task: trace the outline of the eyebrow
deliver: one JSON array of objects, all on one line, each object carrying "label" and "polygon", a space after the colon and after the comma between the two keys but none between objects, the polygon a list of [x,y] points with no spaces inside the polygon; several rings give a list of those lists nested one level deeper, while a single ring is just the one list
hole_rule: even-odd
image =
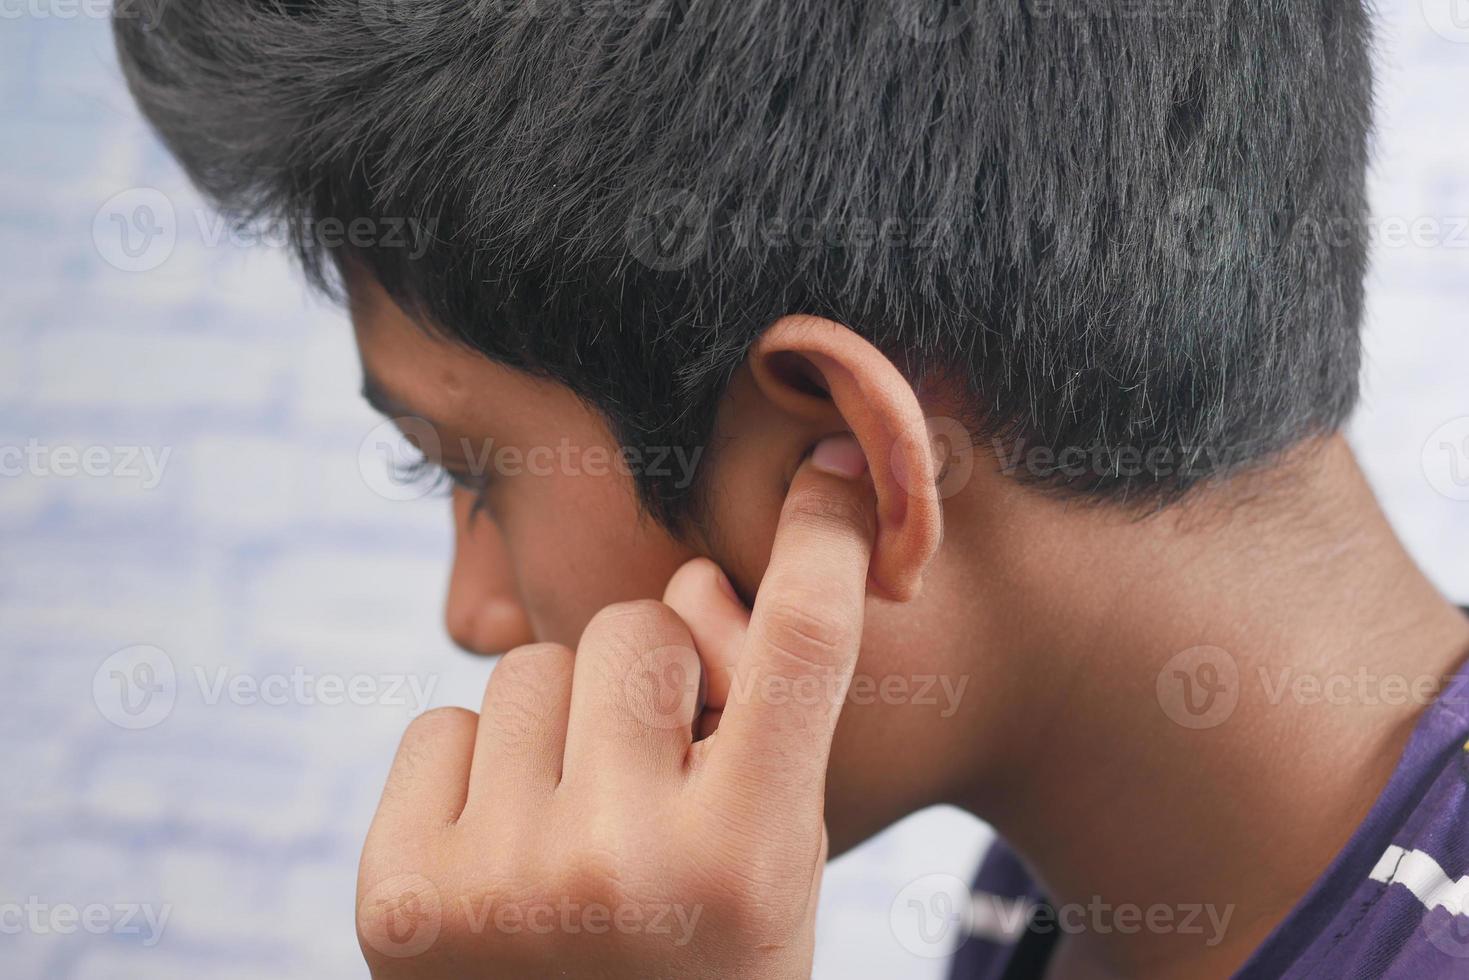
[{"label": "eyebrow", "polygon": [[412,408],[396,396],[375,376],[364,365],[361,394],[365,401],[376,411],[387,418],[410,417],[419,419],[437,428],[436,423],[424,414]]}]

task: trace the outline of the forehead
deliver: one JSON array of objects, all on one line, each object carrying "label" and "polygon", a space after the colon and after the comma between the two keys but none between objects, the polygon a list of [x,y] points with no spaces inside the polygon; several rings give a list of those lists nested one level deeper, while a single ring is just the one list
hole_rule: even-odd
[{"label": "forehead", "polygon": [[493,361],[484,355],[434,333],[411,318],[378,283],[363,274],[346,277],[348,307],[364,377],[364,391],[378,407],[390,415],[416,415],[449,428],[472,429],[493,423],[497,430],[512,426],[524,431],[579,433],[584,438],[606,427],[566,386]]},{"label": "forehead", "polygon": [[391,375],[402,375],[411,372],[431,375],[444,386],[455,389],[462,386],[474,360],[487,360],[434,335],[415,322],[374,280],[358,275],[347,280],[348,309],[362,363],[367,376],[387,383]]}]

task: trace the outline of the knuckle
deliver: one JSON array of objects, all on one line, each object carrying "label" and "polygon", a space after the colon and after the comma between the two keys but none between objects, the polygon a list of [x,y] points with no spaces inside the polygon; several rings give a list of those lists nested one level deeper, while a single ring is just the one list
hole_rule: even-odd
[{"label": "knuckle", "polygon": [[874,520],[870,510],[862,505],[855,495],[816,487],[809,487],[788,497],[785,507],[786,520],[826,533],[850,533],[855,530],[865,534],[872,534]]},{"label": "knuckle", "polygon": [[418,751],[433,745],[445,737],[454,735],[475,726],[478,717],[474,712],[456,706],[430,708],[412,720],[405,730],[401,743],[402,748],[409,751]]},{"label": "knuckle", "polygon": [[610,628],[617,629],[626,629],[633,626],[651,626],[663,621],[665,613],[670,612],[663,603],[653,599],[637,599],[616,602],[604,607],[593,616],[587,627],[588,632]]},{"label": "knuckle", "polygon": [[555,879],[554,887],[557,899],[564,896],[585,903],[596,903],[613,909],[628,898],[626,883],[629,875],[627,866],[618,849],[610,846],[600,846],[594,842],[587,842],[568,854],[561,872]]},{"label": "knuckle", "polygon": [[485,694],[479,726],[501,743],[514,746],[536,738],[559,703],[564,700],[570,685],[572,653],[563,646],[546,643],[518,647],[503,656],[493,669]]},{"label": "knuckle", "polygon": [[792,938],[803,918],[801,903],[757,874],[732,869],[714,879],[707,877],[689,880],[681,893],[693,906],[705,911],[709,920],[718,924],[721,933],[742,945],[781,944]]},{"label": "knuckle", "polygon": [[654,646],[667,642],[666,638],[678,632],[687,633],[676,613],[661,601],[650,599],[639,599],[613,603],[598,611],[589,622],[583,634],[582,645],[595,645],[599,647],[609,645],[640,647],[645,644]]},{"label": "knuckle", "polygon": [[655,729],[666,729],[691,725],[697,712],[701,670],[696,652],[689,646],[670,645],[653,648],[629,665],[623,684],[627,707],[633,719]]},{"label": "knuckle", "polygon": [[573,656],[569,648],[553,643],[537,643],[514,648],[502,656],[491,673],[490,685],[548,694],[556,692],[564,680]]},{"label": "knuckle", "polygon": [[804,602],[798,597],[787,597],[773,605],[765,619],[762,640],[771,651],[807,668],[828,670],[841,666],[849,655],[848,651],[854,646],[854,631],[843,617],[824,607],[819,600]]},{"label": "knuckle", "polygon": [[496,696],[492,704],[488,704],[482,715],[481,728],[493,743],[510,748],[536,743],[542,730],[542,720],[545,716],[542,702],[533,695],[528,695],[524,689],[512,689]]},{"label": "knuckle", "polygon": [[741,937],[746,944],[780,943],[791,930],[791,912],[770,901],[769,894],[746,891],[743,897],[728,907],[727,917],[728,923],[727,930],[731,935]]},{"label": "knuckle", "polygon": [[472,739],[479,716],[469,710],[458,707],[438,707],[425,712],[410,721],[401,738],[390,776],[390,782],[403,786],[412,786],[424,769],[430,767],[433,760],[445,744],[458,740]]},{"label": "knuckle", "polygon": [[692,641],[687,628],[671,608],[656,600],[646,599],[615,603],[604,608],[593,617],[583,634],[579,652],[594,654],[599,661],[607,662],[614,672],[625,670],[629,663],[641,663],[648,655],[648,651],[670,646],[691,646]]}]

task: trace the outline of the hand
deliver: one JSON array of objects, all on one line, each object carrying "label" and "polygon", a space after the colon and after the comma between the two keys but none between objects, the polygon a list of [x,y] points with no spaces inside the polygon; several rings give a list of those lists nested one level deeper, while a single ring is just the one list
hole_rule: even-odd
[{"label": "hand", "polygon": [[[828,848],[823,812],[826,771],[833,733],[858,654],[875,523],[873,493],[854,440],[834,436],[799,468],[786,499],[770,561],[751,613],[718,588],[718,570],[705,560],[680,570],[662,601],[620,603],[603,609],[588,625],[575,652],[553,644],[515,648],[493,670],[479,715],[452,707],[424,713],[405,732],[364,849],[358,881],[358,934],[374,978],[544,978],[777,980],[810,977],[817,896]],[[717,729],[695,742],[702,709],[704,726]]]}]

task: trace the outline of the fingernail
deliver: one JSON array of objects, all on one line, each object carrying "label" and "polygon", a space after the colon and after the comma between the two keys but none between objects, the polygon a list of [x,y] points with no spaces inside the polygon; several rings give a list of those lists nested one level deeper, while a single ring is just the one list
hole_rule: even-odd
[{"label": "fingernail", "polygon": [[811,457],[812,465],[818,470],[846,479],[854,479],[861,476],[867,469],[865,455],[854,436],[848,432],[826,437],[820,441],[814,449]]}]

